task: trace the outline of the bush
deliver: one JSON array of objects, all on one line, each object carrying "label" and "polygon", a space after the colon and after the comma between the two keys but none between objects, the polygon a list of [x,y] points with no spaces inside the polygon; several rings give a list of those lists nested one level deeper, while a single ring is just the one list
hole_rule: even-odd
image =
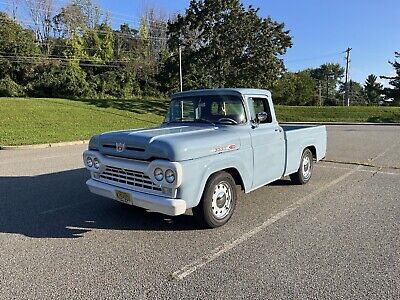
[{"label": "bush", "polygon": [[82,97],[93,96],[95,93],[91,90],[87,81],[86,80],[86,75],[78,65],[72,64],[64,65],[50,64],[37,71],[39,74],[32,84],[31,94],[34,96],[45,97],[77,98]]},{"label": "bush", "polygon": [[24,91],[24,87],[23,87],[15,82],[10,78],[11,77],[7,75],[2,79],[0,81],[0,97],[20,97],[25,95]]},{"label": "bush", "polygon": [[88,77],[88,81],[92,90],[96,93],[98,98],[122,98],[131,99],[140,95],[140,88],[134,73],[132,73],[125,71],[108,71],[106,72]]}]

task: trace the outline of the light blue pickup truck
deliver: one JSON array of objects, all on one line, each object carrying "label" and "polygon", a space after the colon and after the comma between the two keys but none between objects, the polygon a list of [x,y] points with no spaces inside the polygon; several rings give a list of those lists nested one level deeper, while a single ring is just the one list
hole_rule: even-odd
[{"label": "light blue pickup truck", "polygon": [[277,121],[270,91],[265,90],[247,89],[210,89],[177,93],[172,96],[167,117],[161,127],[152,129],[139,129],[104,133],[91,138],[88,150],[83,153],[84,164],[92,176],[86,183],[92,193],[117,200],[124,203],[173,216],[184,214],[187,209],[192,209],[193,213],[205,226],[213,228],[223,225],[230,219],[235,209],[237,198],[237,186],[247,193],[288,175],[295,184],[305,184],[310,180],[313,170],[313,163],[326,157],[327,135],[325,126],[280,126]]}]

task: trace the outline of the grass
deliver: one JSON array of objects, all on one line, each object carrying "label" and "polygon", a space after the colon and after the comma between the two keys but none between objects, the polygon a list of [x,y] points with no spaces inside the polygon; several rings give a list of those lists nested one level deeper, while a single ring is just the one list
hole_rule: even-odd
[{"label": "grass", "polygon": [[[106,131],[121,129],[137,128],[158,126],[163,120],[168,104],[166,100],[156,99],[110,100],[77,100],[22,98],[0,98],[0,145],[16,145],[49,143],[87,139],[94,134]],[[319,122],[326,121],[349,122],[400,122],[400,108],[388,107],[352,107],[348,108],[338,107],[299,107],[277,106],[276,110],[279,121],[315,121]]]},{"label": "grass", "polygon": [[360,122],[383,123],[400,123],[400,107],[388,107],[366,106],[342,107],[306,107],[284,106],[276,106],[276,113],[279,121],[284,122]]},{"label": "grass", "polygon": [[165,100],[146,100],[142,99],[128,100],[79,100],[79,101],[60,99],[12,98],[0,98],[0,145],[17,145],[50,143],[88,139],[92,135],[102,132],[120,129],[151,127],[158,126],[163,120],[167,104]]}]

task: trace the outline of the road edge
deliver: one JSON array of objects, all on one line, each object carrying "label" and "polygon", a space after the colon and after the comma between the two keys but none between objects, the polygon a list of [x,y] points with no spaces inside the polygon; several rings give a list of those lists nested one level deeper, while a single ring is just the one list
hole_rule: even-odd
[{"label": "road edge", "polygon": [[55,143],[41,144],[31,145],[11,146],[1,146],[0,144],[0,151],[3,150],[24,150],[39,149],[52,148],[68,146],[89,144],[89,140],[82,140],[78,141],[66,142]]},{"label": "road edge", "polygon": [[280,122],[280,124],[297,125],[308,125],[306,124],[315,125],[334,125],[332,126],[339,125],[337,126],[344,125],[348,125],[373,126],[400,126],[400,123],[361,123],[343,122]]}]

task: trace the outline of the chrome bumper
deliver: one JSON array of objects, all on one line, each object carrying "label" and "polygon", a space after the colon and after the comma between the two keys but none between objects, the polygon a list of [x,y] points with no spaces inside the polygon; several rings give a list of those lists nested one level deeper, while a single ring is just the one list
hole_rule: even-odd
[{"label": "chrome bumper", "polygon": [[118,187],[108,184],[97,181],[93,179],[89,179],[86,183],[90,191],[95,194],[105,197],[113,199],[119,201],[116,195],[116,191],[121,191],[130,194],[132,201],[132,205],[140,207],[147,209],[151,211],[162,213],[167,215],[174,216],[184,214],[186,210],[186,202],[181,199],[177,199],[165,198],[160,196],[152,195],[140,192],[130,190]]}]

